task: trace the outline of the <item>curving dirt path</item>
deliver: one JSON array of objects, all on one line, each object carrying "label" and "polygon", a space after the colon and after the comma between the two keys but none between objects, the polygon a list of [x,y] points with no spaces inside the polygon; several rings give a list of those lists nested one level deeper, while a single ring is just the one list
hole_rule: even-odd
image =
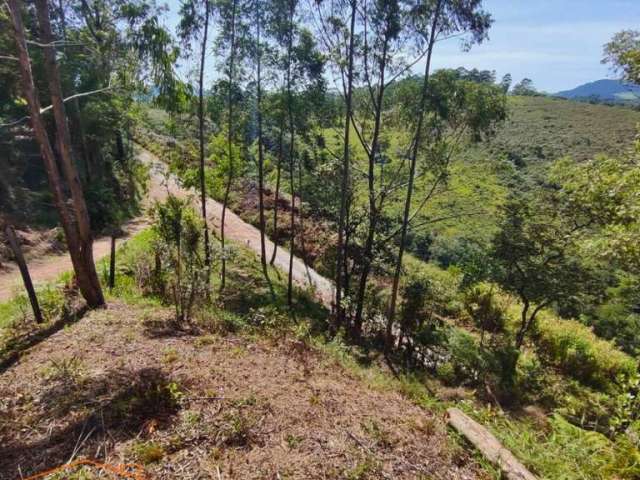
[{"label": "curving dirt path", "polygon": [[[176,177],[168,173],[167,166],[147,150],[139,149],[138,154],[141,161],[150,167],[149,193],[145,203],[166,198],[169,192],[181,198],[193,197],[194,206],[199,210],[196,192],[192,189],[183,188]],[[333,295],[333,286],[331,282],[311,268],[306,266],[300,258],[293,256],[293,277],[296,284],[305,288],[311,287],[325,306],[330,307]],[[71,261],[67,254],[44,256],[29,262],[29,269],[35,285],[55,280],[61,274],[72,269]],[[260,230],[245,222],[233,212],[227,209],[225,224],[225,231],[228,239],[245,245],[260,256]],[[14,264],[0,273],[0,302],[8,300],[18,291],[22,290],[22,282],[18,268]],[[207,212],[209,227],[219,232],[222,213],[222,205],[214,200],[207,199]],[[126,223],[123,228],[125,235],[116,242],[120,244],[149,225],[148,217],[141,216]],[[110,237],[96,238],[93,247],[95,260],[99,259],[109,254],[110,248]],[[289,260],[289,252],[279,245],[274,265],[284,272],[288,272]],[[267,237],[266,242],[267,253],[271,252],[275,245]]]}]

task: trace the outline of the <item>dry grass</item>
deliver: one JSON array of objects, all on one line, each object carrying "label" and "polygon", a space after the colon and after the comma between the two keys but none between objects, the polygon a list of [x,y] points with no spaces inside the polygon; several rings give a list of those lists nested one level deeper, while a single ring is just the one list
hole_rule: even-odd
[{"label": "dry grass", "polygon": [[[416,406],[400,394],[371,387],[331,357],[290,337],[254,340],[230,336],[153,335],[140,319],[151,314],[124,304],[112,303],[107,310],[91,312],[80,322],[58,332],[26,353],[20,361],[0,376],[0,478],[19,478],[19,471],[25,476],[76,458],[92,458],[111,463],[142,462],[152,478],[169,479],[214,478],[231,479],[341,478],[446,479],[488,478],[470,456],[459,448],[452,448],[442,418]],[[159,309],[152,314],[161,321],[166,313]]]}]

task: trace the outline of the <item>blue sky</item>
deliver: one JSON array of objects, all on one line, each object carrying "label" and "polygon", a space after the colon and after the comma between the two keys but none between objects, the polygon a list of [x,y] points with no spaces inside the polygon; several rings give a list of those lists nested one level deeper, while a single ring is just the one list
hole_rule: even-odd
[{"label": "blue sky", "polygon": [[514,82],[529,76],[539,90],[554,92],[571,88],[587,82],[611,76],[609,68],[600,64],[603,46],[619,29],[640,28],[640,0],[485,0],[483,7],[493,15],[494,23],[489,34],[489,41],[481,45],[475,45],[469,53],[461,52],[458,42],[451,41],[441,44],[434,60],[434,67],[455,67],[461,65],[472,68],[496,70],[498,77],[508,72],[512,74]]},{"label": "blue sky", "polygon": [[[554,92],[574,87],[587,82],[612,76],[609,67],[600,64],[603,46],[619,29],[640,28],[640,0],[484,0],[484,8],[492,14],[494,22],[489,34],[489,40],[481,45],[475,45],[470,52],[462,52],[458,40],[442,41],[434,55],[434,68],[463,66],[467,68],[474,68],[496,70],[498,78],[507,73],[511,73],[515,82],[525,77],[531,78],[539,90]],[[168,0],[170,12],[166,23],[174,29],[179,0]],[[415,70],[422,71],[421,65],[417,65]],[[215,68],[210,61],[211,74]]]}]

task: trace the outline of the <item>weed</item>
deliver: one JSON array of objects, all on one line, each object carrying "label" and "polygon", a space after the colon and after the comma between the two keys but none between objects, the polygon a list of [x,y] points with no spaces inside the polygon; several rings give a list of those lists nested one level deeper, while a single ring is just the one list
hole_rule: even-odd
[{"label": "weed", "polygon": [[298,436],[290,434],[288,434],[285,439],[285,440],[287,444],[288,448],[292,450],[297,448],[301,443],[303,439],[303,437]]},{"label": "weed", "polygon": [[214,335],[204,335],[199,337],[195,340],[194,345],[197,347],[202,347],[216,343],[217,339],[218,338]]},{"label": "weed", "polygon": [[392,444],[389,433],[380,426],[380,424],[373,419],[368,419],[361,423],[361,426],[364,432],[369,436],[380,446],[386,448],[391,446]]},{"label": "weed", "polygon": [[202,417],[201,413],[196,411],[190,410],[188,410],[184,412],[183,416],[183,420],[186,425],[190,427],[194,427],[195,426],[201,421]]},{"label": "weed", "polygon": [[366,480],[376,478],[378,477],[382,466],[372,457],[368,456],[364,460],[360,461],[351,469],[344,472],[344,478],[347,480]]},{"label": "weed", "polygon": [[257,404],[257,400],[254,394],[249,395],[249,396],[231,401],[231,405],[236,408],[240,408],[250,406],[254,406]]},{"label": "weed", "polygon": [[219,433],[221,442],[222,443],[228,446],[236,446],[241,447],[246,446],[251,442],[252,429],[254,428],[255,420],[251,417],[240,412],[226,414],[224,418],[224,425]]},{"label": "weed", "polygon": [[51,381],[60,381],[66,383],[74,383],[78,381],[82,375],[84,367],[81,360],[74,355],[73,356],[56,360],[51,360],[48,366],[45,367],[40,371],[45,379]]},{"label": "weed", "polygon": [[179,359],[179,355],[176,349],[172,347],[166,347],[163,351],[163,362],[167,364],[170,364],[175,362]]},{"label": "weed", "polygon": [[48,477],[51,480],[96,480],[100,478],[91,467],[83,466],[77,470],[73,472],[68,471],[68,470],[57,472]]},{"label": "weed", "polygon": [[165,455],[165,451],[163,447],[156,442],[150,441],[148,442],[137,442],[132,445],[130,449],[130,454],[136,458],[136,460],[146,465],[160,461]]},{"label": "weed", "polygon": [[233,358],[238,358],[242,357],[246,355],[247,351],[245,347],[241,345],[236,345],[238,346],[235,346],[229,350],[229,355]]}]

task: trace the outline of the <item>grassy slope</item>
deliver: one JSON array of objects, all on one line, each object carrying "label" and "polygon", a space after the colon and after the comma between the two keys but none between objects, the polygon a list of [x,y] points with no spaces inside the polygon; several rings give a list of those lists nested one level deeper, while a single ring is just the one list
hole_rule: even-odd
[{"label": "grassy slope", "polygon": [[596,105],[546,97],[508,97],[509,117],[496,136],[485,143],[465,146],[454,161],[451,179],[447,189],[425,210],[424,217],[438,217],[454,211],[475,212],[482,209],[485,214],[464,217],[439,223],[429,227],[439,242],[447,244],[456,238],[467,238],[486,243],[495,229],[497,208],[505,198],[506,190],[501,183],[502,172],[506,165],[512,164],[525,173],[543,175],[550,163],[564,156],[570,156],[577,161],[584,161],[600,154],[617,155],[624,153],[629,149],[640,124],[640,112],[628,108]]},{"label": "grassy slope", "polygon": [[627,108],[602,105],[597,105],[547,97],[509,97],[509,119],[489,147],[493,153],[511,155],[514,161],[520,159],[528,165],[543,163],[568,155],[579,161],[585,160],[599,154],[617,155],[628,149],[637,131],[637,127],[640,122],[640,112]]},{"label": "grassy slope", "polygon": [[[250,252],[238,246],[229,265],[227,295],[197,316],[195,332],[175,331],[168,322],[173,311],[156,299],[143,296],[133,275],[149,255],[149,231],[140,234],[118,251],[117,287],[109,296],[109,309],[92,312],[25,352],[18,363],[0,374],[0,445],[0,477],[14,477],[18,463],[25,475],[66,462],[77,447],[76,457],[96,457],[109,463],[137,460],[155,478],[199,478],[216,474],[218,467],[223,478],[346,478],[350,479],[397,478],[497,478],[447,434],[441,408],[420,383],[395,379],[377,367],[358,364],[349,348],[338,342],[327,343],[319,333],[325,329],[326,312],[302,291],[296,293],[295,323],[291,321],[284,304],[286,279],[271,271],[277,299],[274,303],[261,274],[259,260]],[[15,331],[5,324],[2,334],[22,333],[33,324],[18,320]],[[87,471],[86,476],[64,476],[60,478],[97,479]],[[99,263],[99,271],[104,272],[105,262]]]},{"label": "grassy slope", "polygon": [[[640,112],[628,108],[597,105],[544,97],[508,97],[509,118],[499,129],[496,136],[484,143],[464,145],[453,159],[451,174],[445,188],[425,208],[415,224],[460,212],[471,213],[471,215],[440,222],[421,228],[429,230],[439,242],[447,244],[456,238],[467,238],[485,242],[491,237],[495,227],[496,213],[506,194],[506,190],[501,180],[505,168],[510,164],[526,173],[543,174],[550,163],[564,156],[570,156],[577,161],[582,161],[600,154],[617,155],[625,152],[629,149],[640,124]],[[417,184],[414,205],[418,204],[431,184],[422,179]],[[390,215],[400,218],[402,209],[402,197],[390,204]],[[361,205],[366,202],[365,182],[360,182],[357,197]],[[396,134],[390,134],[388,140],[391,152],[397,144]],[[364,160],[360,154],[358,163],[361,169],[365,168]],[[354,148],[360,148],[354,140]]]},{"label": "grassy slope", "polygon": [[[6,404],[9,409],[0,425],[0,438],[8,434],[9,445],[21,447],[9,455],[3,468],[13,468],[16,460],[35,471],[67,459],[85,422],[101,414],[110,437],[99,431],[80,448],[80,455],[92,456],[99,444],[107,447],[111,461],[138,460],[160,478],[167,478],[183,467],[202,474],[220,467],[225,478],[253,478],[250,474],[276,472],[284,478],[314,478],[313,474],[325,474],[330,478],[382,478],[382,472],[396,471],[394,478],[440,478],[445,470],[454,479],[461,469],[481,475],[476,463],[456,442],[446,441],[442,414],[450,402],[434,399],[425,387],[424,379],[402,375],[396,379],[379,366],[374,356],[337,342],[327,342],[320,334],[326,313],[299,291],[294,325],[288,320],[283,302],[286,282],[271,271],[279,301],[273,302],[263,281],[258,260],[252,253],[238,247],[229,271],[230,287],[223,308],[209,309],[197,318],[201,333],[186,336],[166,328],[171,311],[156,299],[142,296],[131,273],[140,260],[148,257],[149,232],[142,232],[118,252],[118,288],[109,296],[110,310],[93,313],[27,352],[22,361],[0,376],[0,397],[19,399]],[[491,428],[498,437],[541,478],[558,479],[605,478],[593,469],[610,464],[617,454],[605,438],[576,428],[554,419],[542,428],[529,418],[508,418],[494,410],[467,401],[457,404]],[[160,382],[160,398],[144,396],[147,382]],[[27,422],[32,428],[15,438],[16,422]],[[410,466],[429,461],[432,477]],[[64,432],[43,444],[38,441],[48,435],[51,422],[55,424],[53,433]],[[103,261],[98,268],[104,273],[106,265]],[[190,463],[195,454],[197,465]]]},{"label": "grassy slope", "polygon": [[[625,152],[634,135],[636,123],[640,122],[640,113],[628,109],[543,98],[511,97],[509,101],[511,108],[510,119],[496,137],[487,144],[470,146],[456,159],[453,167],[455,171],[447,190],[436,199],[426,212],[425,216],[436,216],[455,207],[480,205],[488,209],[487,215],[440,223],[432,229],[445,243],[454,238],[461,236],[487,240],[495,223],[494,209],[502,200],[506,191],[500,184],[500,167],[502,159],[509,159],[526,173],[542,173],[550,162],[564,155],[571,154],[578,161],[603,153],[613,155]],[[546,478],[609,478],[605,468],[596,465],[609,462],[619,454],[611,451],[613,447],[604,437],[569,426],[561,419],[553,419],[542,428],[530,420],[507,419],[488,410],[468,407],[475,415],[494,428],[497,435],[540,476]],[[398,211],[399,202],[392,209]],[[359,200],[365,199],[360,191]]]}]

